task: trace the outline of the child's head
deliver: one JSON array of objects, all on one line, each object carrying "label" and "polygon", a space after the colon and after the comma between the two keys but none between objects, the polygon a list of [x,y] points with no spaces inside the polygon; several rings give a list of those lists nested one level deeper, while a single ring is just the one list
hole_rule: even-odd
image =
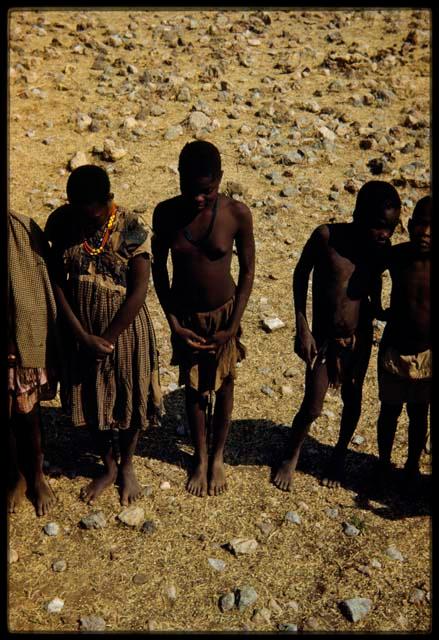
[{"label": "child's head", "polygon": [[182,195],[197,209],[200,210],[208,206],[213,204],[217,197],[220,182],[222,177],[221,162],[220,154],[218,150],[212,143],[201,140],[196,140],[185,145],[180,153],[178,166],[180,177],[180,187]]},{"label": "child's head", "polygon": [[411,218],[408,223],[408,229],[410,237],[410,240],[419,252],[424,253],[430,253],[430,232],[432,208],[432,201],[431,196],[426,196],[421,199],[416,204]]},{"label": "child's head", "polygon": [[373,180],[366,183],[362,186],[358,193],[353,218],[354,222],[360,225],[367,231],[373,243],[378,246],[387,244],[397,225],[400,217],[401,203],[400,198],[395,188],[391,184],[384,181],[377,181]]},{"label": "child's head", "polygon": [[110,181],[108,175],[104,169],[95,165],[83,165],[73,170],[68,179],[66,189],[69,202],[76,208],[82,212],[93,216],[94,212],[101,211],[107,204],[112,199],[113,195],[110,191]]}]

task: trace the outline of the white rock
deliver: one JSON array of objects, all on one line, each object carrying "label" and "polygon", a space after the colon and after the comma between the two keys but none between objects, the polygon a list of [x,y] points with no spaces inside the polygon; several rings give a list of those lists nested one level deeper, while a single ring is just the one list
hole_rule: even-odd
[{"label": "white rock", "polygon": [[214,569],[218,571],[222,571],[226,568],[226,563],[224,561],[220,559],[208,558],[208,562],[210,566]]},{"label": "white rock", "polygon": [[85,153],[81,151],[79,151],[70,159],[69,164],[69,166],[72,171],[81,166],[88,164],[88,162],[87,157]]},{"label": "white rock", "polygon": [[170,583],[166,585],[165,586],[165,594],[170,600],[175,601],[177,598],[177,593],[175,585],[171,583]]},{"label": "white rock", "polygon": [[337,137],[336,134],[327,127],[323,126],[317,129],[323,139],[325,139],[331,142],[335,141]]},{"label": "white rock", "polygon": [[8,562],[9,564],[17,562],[19,558],[18,553],[15,549],[8,549]]},{"label": "white rock", "polygon": [[228,544],[229,548],[235,555],[246,554],[254,552],[258,548],[258,543],[255,539],[239,538],[233,538]]},{"label": "white rock", "polygon": [[138,506],[130,506],[125,509],[119,513],[117,517],[120,521],[129,526],[134,527],[140,526],[143,522],[145,518],[145,514],[143,509]]},{"label": "white rock", "polygon": [[56,536],[59,534],[60,528],[58,524],[53,522],[50,522],[45,525],[43,529],[46,534],[50,536]]},{"label": "white rock", "polygon": [[169,481],[163,481],[160,485],[160,489],[165,490],[167,490],[171,488],[171,485]]},{"label": "white rock", "polygon": [[404,557],[401,552],[401,551],[396,548],[396,546],[392,544],[386,549],[385,553],[389,558],[403,562],[404,561]]},{"label": "white rock", "polygon": [[288,522],[299,525],[300,523],[301,525],[301,520],[300,516],[296,513],[291,511],[288,511],[285,516],[285,520]]},{"label": "white rock", "polygon": [[340,603],[340,607],[348,619],[353,622],[356,622],[363,619],[370,611],[372,606],[372,601],[368,598],[355,597],[357,598],[353,598],[345,600]]},{"label": "white rock", "polygon": [[50,613],[57,613],[61,611],[64,606],[64,602],[61,598],[55,597],[54,599],[49,602],[46,606],[47,611]]},{"label": "white rock", "polygon": [[200,111],[195,111],[190,114],[188,121],[189,128],[195,131],[204,128],[208,128],[211,123],[211,119],[202,112]]},{"label": "white rock", "polygon": [[263,319],[262,323],[265,329],[269,330],[271,332],[281,328],[285,326],[285,323],[277,317],[268,317]]}]

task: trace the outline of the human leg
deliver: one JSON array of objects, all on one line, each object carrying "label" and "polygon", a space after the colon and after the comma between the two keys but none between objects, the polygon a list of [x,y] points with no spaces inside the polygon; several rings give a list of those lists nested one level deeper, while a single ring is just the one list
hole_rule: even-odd
[{"label": "human leg", "polygon": [[293,421],[291,429],[291,435],[288,452],[288,456],[282,463],[277,471],[273,481],[278,488],[285,491],[291,491],[293,475],[297,465],[302,445],[308,433],[312,423],[320,416],[324,400],[328,387],[328,376],[326,364],[319,362],[312,368],[308,368],[306,374],[304,398],[300,408]]},{"label": "human leg", "polygon": [[380,475],[386,476],[391,468],[391,455],[398,419],[402,411],[403,403],[391,404],[382,402],[377,424],[377,436],[379,456]]},{"label": "human leg", "polygon": [[208,491],[210,495],[218,495],[227,489],[226,477],[224,463],[224,449],[229,430],[233,405],[234,379],[229,375],[223,382],[220,388],[216,393],[215,410],[213,418],[213,446],[210,473],[209,486]]},{"label": "human leg", "polygon": [[208,466],[208,447],[205,414],[206,400],[204,396],[188,385],[186,385],[186,409],[189,426],[195,450],[193,461],[193,468],[187,486],[187,490],[192,494],[198,496],[206,496],[208,484],[207,478]]},{"label": "human leg", "polygon": [[81,489],[80,496],[83,500],[89,504],[93,504],[94,500],[109,486],[114,483],[117,477],[117,458],[114,449],[111,429],[101,430],[96,429],[94,432],[94,437],[97,449],[104,465],[104,473],[100,476],[92,481],[89,485]]},{"label": "human leg", "polygon": [[132,428],[123,430],[119,430],[120,457],[119,470],[120,484],[121,504],[125,506],[137,500],[142,494],[142,489],[136,477],[133,465],[133,458],[138,440],[140,430]]},{"label": "human leg", "polygon": [[425,443],[428,427],[428,416],[429,404],[422,402],[408,402],[406,406],[409,419],[408,442],[408,455],[405,467],[406,476],[408,480],[416,479],[419,475],[419,465],[420,459]]},{"label": "human leg", "polygon": [[19,454],[17,439],[17,430],[19,427],[19,417],[15,413],[9,418],[8,429],[9,448],[8,485],[8,513],[14,513],[23,500],[26,492],[27,486],[26,479],[23,470],[23,456]]}]

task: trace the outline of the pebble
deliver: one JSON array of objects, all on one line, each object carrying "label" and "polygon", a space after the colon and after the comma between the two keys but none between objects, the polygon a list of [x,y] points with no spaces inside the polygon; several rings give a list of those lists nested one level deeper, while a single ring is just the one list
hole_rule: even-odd
[{"label": "pebble", "polygon": [[167,130],[164,135],[164,139],[168,141],[170,141],[174,140],[180,136],[184,134],[183,128],[181,125],[177,125],[169,128]]},{"label": "pebble", "polygon": [[291,511],[288,511],[285,516],[285,520],[288,522],[299,525],[301,524],[301,520],[300,516],[296,513]]},{"label": "pebble", "polygon": [[251,618],[252,622],[259,625],[270,624],[271,620],[271,613],[269,609],[265,608],[260,608],[262,609],[255,609],[255,610]]},{"label": "pebble", "polygon": [[106,627],[106,623],[104,619],[98,616],[92,615],[88,616],[84,616],[79,619],[80,625],[80,631],[104,631]]},{"label": "pebble", "polygon": [[298,631],[298,627],[296,624],[290,623],[279,623],[277,627],[279,631],[284,632],[296,632]]},{"label": "pebble", "polygon": [[59,534],[60,528],[58,524],[53,522],[51,522],[46,524],[43,528],[44,531],[47,535],[52,536],[56,536]]},{"label": "pebble", "polygon": [[146,485],[143,489],[143,495],[147,497],[151,496],[153,492],[153,487],[150,485]]},{"label": "pebble", "polygon": [[188,124],[189,128],[193,131],[197,131],[204,128],[209,128],[211,123],[211,119],[202,112],[200,111],[195,111],[190,114],[188,120]]},{"label": "pebble", "polygon": [[345,616],[352,622],[356,622],[363,619],[370,612],[372,605],[372,601],[368,598],[357,597],[341,601],[339,606]]},{"label": "pebble", "polygon": [[171,488],[171,483],[168,481],[163,481],[160,485],[160,489],[165,490],[167,490]]},{"label": "pebble", "polygon": [[230,551],[235,555],[249,554],[255,551],[258,547],[258,543],[254,538],[249,539],[245,538],[234,538],[229,542],[227,546]]},{"label": "pebble", "polygon": [[127,154],[127,150],[123,148],[116,147],[116,143],[110,138],[104,139],[103,152],[103,159],[111,162],[115,162],[121,159]]},{"label": "pebble", "polygon": [[235,594],[231,592],[230,592],[223,595],[219,598],[219,606],[222,612],[229,611],[233,609],[235,605]]},{"label": "pebble", "polygon": [[349,523],[345,522],[342,523],[342,524],[345,535],[349,537],[354,537],[359,535],[360,533],[359,529],[357,528],[353,525]]},{"label": "pebble", "polygon": [[46,610],[50,613],[58,613],[63,609],[64,605],[64,601],[61,599],[57,597],[54,598],[54,599],[49,602],[46,606]]},{"label": "pebble", "polygon": [[177,593],[176,588],[174,584],[171,583],[166,585],[164,590],[165,594],[169,600],[174,601],[177,599]]},{"label": "pebble", "polygon": [[412,604],[421,604],[425,599],[426,594],[423,590],[418,588],[414,588],[410,593],[409,598],[409,602]]},{"label": "pebble", "polygon": [[370,562],[370,566],[377,569],[381,569],[382,567],[382,565],[377,559],[373,558]]},{"label": "pebble", "polygon": [[100,529],[105,527],[107,523],[104,513],[101,511],[93,512],[85,516],[81,519],[80,524],[83,528],[88,529]]},{"label": "pebble", "polygon": [[147,574],[142,573],[138,573],[133,576],[132,581],[135,584],[139,586],[146,583],[148,581],[148,577]]},{"label": "pebble", "polygon": [[66,561],[62,559],[59,559],[52,562],[52,570],[56,572],[63,572],[67,569],[67,565]]},{"label": "pebble", "polygon": [[251,586],[247,585],[237,590],[237,595],[236,599],[238,608],[241,611],[247,607],[255,603],[258,597],[256,590]]},{"label": "pebble", "polygon": [[19,558],[18,552],[14,549],[8,549],[8,562],[9,564],[17,562]]},{"label": "pebble", "polygon": [[211,567],[217,571],[222,571],[226,568],[226,563],[222,560],[220,559],[208,558],[208,562]]},{"label": "pebble", "polygon": [[86,155],[83,151],[79,151],[70,159],[69,163],[69,167],[72,171],[81,166],[88,164],[88,160]]},{"label": "pebble", "polygon": [[404,557],[401,552],[401,551],[397,549],[395,545],[391,545],[386,549],[385,553],[389,558],[403,562],[404,561]]},{"label": "pebble", "polygon": [[277,317],[267,317],[269,318],[264,318],[262,322],[263,326],[267,331],[272,332],[285,326],[285,324],[282,320]]},{"label": "pebble", "polygon": [[276,615],[280,615],[283,613],[283,609],[275,598],[270,598],[268,605],[272,612]]},{"label": "pebble", "polygon": [[148,520],[147,520],[142,524],[141,531],[141,532],[146,534],[149,535],[153,534],[157,529],[157,526],[154,521]]},{"label": "pebble", "polygon": [[325,512],[329,517],[334,519],[338,517],[339,513],[339,509],[336,507],[329,507],[325,509]]},{"label": "pebble", "polygon": [[271,522],[263,521],[262,522],[256,523],[256,527],[265,535],[267,536],[274,530],[274,526]]},{"label": "pebble", "polygon": [[270,397],[274,397],[275,395],[275,393],[273,389],[267,385],[262,385],[261,388],[262,393],[269,396]]},{"label": "pebble", "polygon": [[365,439],[363,436],[359,435],[355,435],[352,439],[351,442],[356,445],[360,445],[364,443]]},{"label": "pebble", "polygon": [[127,525],[132,527],[136,527],[141,526],[145,519],[145,515],[144,511],[141,507],[137,506],[128,507],[118,514],[117,518],[122,522]]}]

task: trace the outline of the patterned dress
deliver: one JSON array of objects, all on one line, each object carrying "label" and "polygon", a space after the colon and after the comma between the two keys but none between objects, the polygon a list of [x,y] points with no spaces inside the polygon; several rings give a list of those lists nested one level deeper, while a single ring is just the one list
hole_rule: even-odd
[{"label": "patterned dress", "polygon": [[[115,344],[113,352],[99,361],[69,335],[67,339],[68,353],[67,364],[62,389],[63,404],[71,414],[74,426],[90,425],[101,430],[135,428],[146,429],[149,424],[157,424],[161,412],[162,398],[160,387],[158,354],[155,335],[150,315],[145,302],[131,325],[120,334]],[[56,210],[50,215],[45,228],[47,237],[52,245],[52,258],[64,271],[66,278],[65,293],[74,313],[88,333],[101,336],[125,300],[127,291],[127,278],[130,259],[143,253],[149,260],[151,231],[143,218],[117,206],[116,220],[107,244],[101,254],[93,256],[86,252],[82,244],[83,238],[75,220],[76,213],[69,204]]]}]

